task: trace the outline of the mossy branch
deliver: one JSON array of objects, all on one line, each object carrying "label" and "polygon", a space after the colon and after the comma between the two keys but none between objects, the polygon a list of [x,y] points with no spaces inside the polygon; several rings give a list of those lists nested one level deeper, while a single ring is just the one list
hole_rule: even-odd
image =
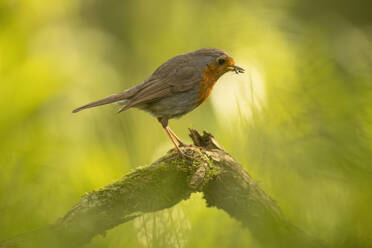
[{"label": "mossy branch", "polygon": [[255,239],[265,247],[323,247],[320,243],[289,222],[283,215],[276,204],[251,178],[238,162],[231,157],[215,140],[212,135],[205,132],[201,136],[197,131],[190,129],[190,136],[193,140],[195,146],[183,148],[193,159],[189,161],[181,159],[173,149],[151,165],[145,167],[141,167],[114,183],[106,186],[101,189],[85,194],[82,198],[66,215],[59,219],[52,225],[17,237],[0,243],[0,247],[52,247],[77,247],[87,243],[96,235],[101,234],[120,224],[131,220],[144,213],[153,212],[172,207],[182,200],[188,199],[193,192],[203,192],[205,198],[209,207],[216,207],[225,211],[240,222],[251,231]]}]

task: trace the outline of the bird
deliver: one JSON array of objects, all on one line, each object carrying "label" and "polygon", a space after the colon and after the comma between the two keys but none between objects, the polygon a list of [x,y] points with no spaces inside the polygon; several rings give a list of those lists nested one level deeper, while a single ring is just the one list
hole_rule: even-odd
[{"label": "bird", "polygon": [[236,65],[234,59],[226,52],[220,49],[214,48],[202,48],[197,50],[178,55],[168,60],[162,64],[145,80],[141,83],[130,88],[120,93],[111,95],[100,100],[89,103],[73,110],[72,112],[76,113],[82,110],[107,104],[116,103],[123,106],[118,111],[118,113],[122,112],[131,108],[139,109],[149,113],[159,121],[175,147],[179,155],[184,158],[189,158],[179,147],[188,147],[168,126],[168,120],[175,118],[179,118],[193,110],[201,104],[207,99],[218,79],[227,72],[244,73],[244,69]]}]

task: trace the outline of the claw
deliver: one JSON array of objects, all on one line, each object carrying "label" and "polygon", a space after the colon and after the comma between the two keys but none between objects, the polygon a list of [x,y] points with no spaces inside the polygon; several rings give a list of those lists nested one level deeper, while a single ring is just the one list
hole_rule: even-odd
[{"label": "claw", "polygon": [[191,160],[194,158],[192,157],[188,155],[187,155],[179,149],[177,149],[178,153],[183,159],[187,160]]}]

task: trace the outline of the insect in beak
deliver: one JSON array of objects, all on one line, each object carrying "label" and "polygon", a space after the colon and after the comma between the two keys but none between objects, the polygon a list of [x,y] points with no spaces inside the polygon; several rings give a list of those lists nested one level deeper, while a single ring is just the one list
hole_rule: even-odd
[{"label": "insect in beak", "polygon": [[230,70],[230,71],[234,71],[236,74],[243,73],[246,71],[242,68],[238,66],[234,65],[235,66],[230,66],[226,68]]}]

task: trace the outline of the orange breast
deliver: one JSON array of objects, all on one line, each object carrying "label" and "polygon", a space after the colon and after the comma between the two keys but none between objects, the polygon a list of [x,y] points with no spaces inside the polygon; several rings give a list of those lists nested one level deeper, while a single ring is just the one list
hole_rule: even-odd
[{"label": "orange breast", "polygon": [[204,69],[204,71],[202,79],[198,88],[199,100],[199,101],[197,105],[199,105],[207,99],[211,92],[216,82],[219,77],[218,72],[217,74],[213,67],[208,67]]}]

